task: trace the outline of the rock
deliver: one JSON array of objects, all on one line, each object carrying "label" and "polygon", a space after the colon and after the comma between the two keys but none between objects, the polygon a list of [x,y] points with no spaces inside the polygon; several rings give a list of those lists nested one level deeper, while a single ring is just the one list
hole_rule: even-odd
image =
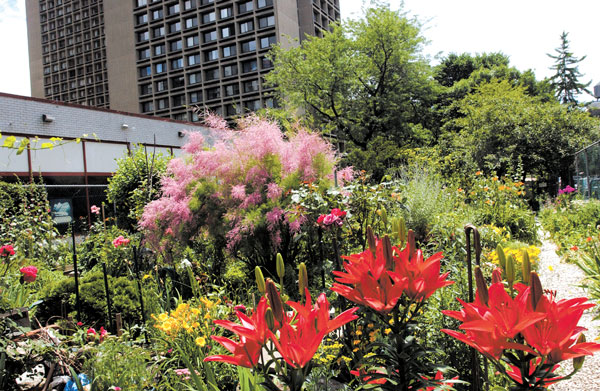
[{"label": "rock", "polygon": [[45,377],[45,367],[41,364],[36,365],[32,371],[28,371],[23,373],[16,379],[16,383],[20,390],[24,391],[31,390],[40,385],[44,381]]}]

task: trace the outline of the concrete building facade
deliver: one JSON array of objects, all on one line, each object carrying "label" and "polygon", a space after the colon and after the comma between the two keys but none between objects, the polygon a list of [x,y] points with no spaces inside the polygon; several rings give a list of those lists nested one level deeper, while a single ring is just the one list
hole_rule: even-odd
[{"label": "concrete building facade", "polygon": [[123,111],[148,114],[180,120],[198,121],[197,115],[188,107],[201,106],[227,117],[273,105],[271,91],[263,85],[263,76],[273,68],[266,56],[271,46],[279,42],[289,45],[287,38],[303,39],[305,34],[318,35],[333,22],[340,19],[339,0],[26,0],[32,91],[32,96]]}]

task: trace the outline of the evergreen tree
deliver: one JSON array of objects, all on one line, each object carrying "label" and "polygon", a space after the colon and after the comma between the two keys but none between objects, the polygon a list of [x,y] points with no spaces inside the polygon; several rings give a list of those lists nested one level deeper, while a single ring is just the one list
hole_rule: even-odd
[{"label": "evergreen tree", "polygon": [[564,104],[577,104],[575,96],[583,92],[591,93],[587,89],[591,82],[585,84],[579,82],[578,77],[584,76],[579,72],[577,64],[585,60],[586,55],[579,59],[572,54],[569,49],[568,33],[564,32],[561,35],[561,44],[559,48],[555,49],[557,55],[547,55],[555,60],[555,64],[549,68],[556,71],[555,75],[550,78],[551,85],[555,92],[555,95],[560,102]]}]

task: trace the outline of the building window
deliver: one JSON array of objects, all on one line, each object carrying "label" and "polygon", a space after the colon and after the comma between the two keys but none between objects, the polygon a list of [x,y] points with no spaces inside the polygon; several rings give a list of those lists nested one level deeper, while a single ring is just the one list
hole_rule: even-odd
[{"label": "building window", "polygon": [[161,92],[167,90],[167,81],[165,80],[160,80],[160,81],[155,82],[156,92]]},{"label": "building window", "polygon": [[136,15],[136,21],[137,25],[143,24],[148,22],[148,17],[147,13],[143,13],[143,14]]},{"label": "building window", "polygon": [[196,72],[188,75],[188,82],[190,85],[193,84],[199,83],[201,80],[201,74],[200,72]]},{"label": "building window", "polygon": [[216,20],[215,12],[210,12],[202,15],[202,23],[205,24],[213,22]]},{"label": "building window", "polygon": [[263,37],[260,39],[260,48],[263,49],[264,49],[276,44],[276,36],[274,35],[271,36]]},{"label": "building window", "polygon": [[175,33],[181,31],[181,22],[177,21],[179,22],[170,23],[169,26],[169,33]]},{"label": "building window", "polygon": [[171,52],[176,51],[178,51],[182,49],[182,41],[180,38],[179,40],[173,41],[172,41],[169,43],[170,49]]},{"label": "building window", "polygon": [[250,21],[242,22],[239,25],[240,29],[240,33],[246,33],[254,30],[253,22],[251,19]]},{"label": "building window", "polygon": [[241,46],[241,51],[242,53],[246,53],[254,51],[256,51],[256,41],[254,40],[250,40],[252,41],[247,41],[242,43]]},{"label": "building window", "polygon": [[148,48],[144,48],[146,49],[142,49],[138,50],[138,59],[141,60],[142,60],[150,58],[150,49]]},{"label": "building window", "polygon": [[188,28],[192,28],[198,26],[198,19],[195,17],[191,17],[193,18],[187,18],[185,21],[185,27]]},{"label": "building window", "polygon": [[221,36],[223,39],[226,38],[230,37],[234,34],[234,30],[233,26],[226,26],[221,28]]},{"label": "building window", "polygon": [[219,54],[217,49],[213,49],[213,50],[206,51],[204,52],[206,61],[213,61],[218,59],[219,58]]},{"label": "building window", "polygon": [[140,89],[141,95],[145,95],[152,94],[152,84],[150,83],[146,84],[141,85]]},{"label": "building window", "polygon": [[164,36],[165,32],[164,26],[159,26],[161,27],[157,27],[153,28],[153,37],[156,38]]},{"label": "building window", "polygon": [[260,29],[273,26],[275,25],[275,17],[272,15],[268,16],[259,18],[259,27]]},{"label": "building window", "polygon": [[229,116],[233,116],[239,114],[239,110],[236,105],[231,104],[227,104],[229,105],[226,105],[226,115]]},{"label": "building window", "polygon": [[140,77],[144,77],[152,75],[151,74],[151,67],[149,66],[145,66],[140,68],[139,69],[139,73]]},{"label": "building window", "polygon": [[261,108],[261,104],[259,99],[255,100],[253,100],[251,101],[245,102],[245,108],[249,111],[256,111],[260,109]]},{"label": "building window", "polygon": [[273,0],[258,0],[257,2],[257,6],[259,9],[262,8],[273,5]]},{"label": "building window", "polygon": [[259,87],[258,80],[252,80],[248,81],[244,81],[243,84],[244,93],[255,92],[259,90]]},{"label": "building window", "polygon": [[220,9],[220,17],[221,19],[225,19],[233,16],[233,11],[231,7],[226,7],[228,8],[224,8]]},{"label": "building window", "polygon": [[180,12],[180,8],[179,3],[175,4],[174,4],[168,7],[168,15],[172,15],[176,14]]},{"label": "building window", "polygon": [[186,38],[186,47],[188,48],[198,46],[199,42],[199,37],[196,35],[192,36],[190,36]]},{"label": "building window", "polygon": [[222,48],[224,58],[229,57],[236,55],[236,45],[231,45]]},{"label": "building window", "polygon": [[165,62],[155,63],[155,73],[158,74],[165,72],[166,72],[166,66]]},{"label": "building window", "polygon": [[192,9],[196,7],[196,0],[186,0],[184,3],[184,10],[188,10]]},{"label": "building window", "polygon": [[203,33],[203,37],[204,43],[207,43],[212,42],[217,40],[217,34],[216,30],[212,30]]},{"label": "building window", "polygon": [[266,57],[262,57],[261,60],[261,67],[262,69],[266,69],[273,68],[273,62],[267,58]]},{"label": "building window", "polygon": [[215,3],[214,2],[214,0],[201,0],[201,5],[206,5]]},{"label": "building window", "polygon": [[202,96],[200,92],[191,92],[189,95],[189,102],[192,103],[197,103],[202,101]]},{"label": "building window", "polygon": [[167,98],[156,99],[156,104],[157,110],[161,110],[166,109],[169,107],[169,103]]},{"label": "building window", "polygon": [[142,105],[142,112],[146,113],[148,112],[152,112],[153,110],[153,102],[143,102]]},{"label": "building window", "polygon": [[206,96],[207,100],[217,99],[220,98],[220,88],[218,87],[212,87],[214,88],[210,88],[206,89]]},{"label": "building window", "polygon": [[257,70],[257,64],[256,60],[250,60],[242,62],[242,71],[243,73],[247,73],[252,72]]},{"label": "building window", "polygon": [[199,53],[194,55],[191,55],[187,56],[187,60],[188,66],[190,66],[199,65],[201,61]]},{"label": "building window", "polygon": [[205,71],[205,80],[208,81],[215,80],[219,78],[219,70],[218,68],[214,68]]},{"label": "building window", "polygon": [[165,45],[163,44],[159,45],[157,45],[153,47],[155,57],[156,56],[165,54]]},{"label": "building window", "polygon": [[147,0],[137,0],[136,4],[137,4],[138,7],[145,6],[147,4]]},{"label": "building window", "polygon": [[172,59],[170,63],[171,65],[171,70],[175,70],[183,68],[183,58],[179,58],[175,59]]},{"label": "building window", "polygon": [[164,18],[163,17],[163,13],[162,8],[157,8],[159,9],[152,10],[152,20],[156,20]]},{"label": "building window", "polygon": [[253,1],[247,1],[242,3],[241,2],[238,6],[238,9],[239,13],[243,13],[248,12],[253,10]]},{"label": "building window", "polygon": [[239,94],[239,86],[236,82],[235,84],[226,85],[224,88],[224,93],[226,97],[227,97]]},{"label": "building window", "polygon": [[228,66],[223,66],[223,77],[228,77],[237,75],[237,65],[226,65]]},{"label": "building window", "polygon": [[140,42],[147,41],[149,38],[149,32],[147,31],[143,31],[138,33],[138,42]]},{"label": "building window", "polygon": [[177,76],[172,78],[171,77],[171,82],[172,88],[177,88],[184,87],[185,83],[185,77],[183,76]]},{"label": "building window", "polygon": [[181,106],[185,105],[185,95],[181,94],[183,95],[177,95],[172,97],[172,106],[173,108],[177,108]]}]

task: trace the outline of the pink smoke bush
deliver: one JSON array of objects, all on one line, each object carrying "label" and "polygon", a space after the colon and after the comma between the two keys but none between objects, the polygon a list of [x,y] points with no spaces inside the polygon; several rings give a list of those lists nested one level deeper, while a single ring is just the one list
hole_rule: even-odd
[{"label": "pink smoke bush", "polygon": [[[298,210],[288,210],[290,191],[299,188],[303,182],[322,184],[326,187],[333,183],[333,175],[336,158],[332,145],[317,134],[298,128],[284,135],[276,123],[250,116],[238,121],[239,130],[231,130],[222,118],[209,114],[204,121],[214,131],[216,140],[211,146],[206,145],[206,139],[199,133],[188,132],[188,143],[182,148],[186,155],[171,160],[166,175],[162,180],[162,197],[146,206],[140,225],[146,232],[151,243],[160,247],[161,241],[173,238],[183,240],[189,239],[203,230],[224,235],[229,251],[235,251],[241,243],[262,229],[269,234],[272,246],[277,249],[283,233],[292,235],[300,231],[302,225],[306,220]],[[352,169],[345,169],[338,172],[338,183],[352,180]]]}]

